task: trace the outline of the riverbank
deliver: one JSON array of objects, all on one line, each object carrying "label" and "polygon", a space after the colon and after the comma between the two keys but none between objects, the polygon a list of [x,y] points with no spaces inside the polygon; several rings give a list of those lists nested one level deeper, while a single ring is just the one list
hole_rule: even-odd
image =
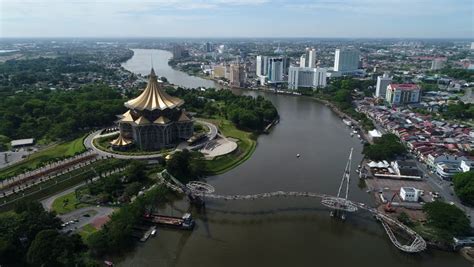
[{"label": "riverbank", "polygon": [[210,176],[224,173],[238,166],[244,162],[251,157],[256,148],[257,144],[256,137],[254,133],[248,132],[243,131],[236,128],[234,124],[229,121],[222,119],[208,119],[208,121],[218,126],[221,133],[228,138],[232,138],[237,139],[238,147],[236,150],[227,155],[220,156],[215,158],[211,160],[206,160],[205,163],[206,174]]}]

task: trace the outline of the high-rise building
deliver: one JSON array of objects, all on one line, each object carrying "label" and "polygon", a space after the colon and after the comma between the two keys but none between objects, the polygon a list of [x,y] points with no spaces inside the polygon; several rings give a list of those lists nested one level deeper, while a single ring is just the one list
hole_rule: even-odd
[{"label": "high-rise building", "polygon": [[377,78],[376,91],[375,96],[385,98],[386,94],[387,86],[391,83],[392,79],[389,77],[387,73],[383,73],[385,74],[382,76],[378,76]]},{"label": "high-rise building", "polygon": [[283,73],[284,75],[288,75],[288,71],[290,66],[290,58],[286,56],[284,56],[282,57],[283,61]]},{"label": "high-rise building", "polygon": [[245,75],[244,66],[240,64],[231,64],[230,67],[230,75],[229,79],[230,81],[230,85],[233,87],[243,87],[243,86],[245,82]]},{"label": "high-rise building", "polygon": [[300,58],[300,67],[307,67],[312,68],[316,67],[316,50],[313,48],[307,48],[306,47],[305,52]]},{"label": "high-rise building", "polygon": [[225,78],[226,74],[226,66],[224,65],[217,65],[213,67],[213,78]]},{"label": "high-rise building", "polygon": [[184,49],[181,45],[174,45],[172,50],[173,58],[176,59],[180,59],[188,56],[189,55],[188,51]]},{"label": "high-rise building", "polygon": [[432,62],[431,69],[432,70],[439,70],[443,68],[444,66],[445,61],[446,63],[446,58],[434,58]]},{"label": "high-rise building", "polygon": [[307,61],[306,63],[307,67],[311,68],[315,68],[316,66],[316,51],[313,47],[312,49],[307,49]]},{"label": "high-rise building", "polygon": [[306,67],[306,55],[304,54],[300,57],[299,66],[302,67]]},{"label": "high-rise building", "polygon": [[268,67],[268,58],[269,57],[260,55],[256,57],[256,72],[257,76],[263,76],[267,75]]},{"label": "high-rise building", "polygon": [[268,72],[268,79],[269,83],[279,83],[283,82],[283,59],[281,58],[270,58],[268,62],[268,67],[269,65]]},{"label": "high-rise building", "polygon": [[347,72],[356,71],[359,67],[359,52],[353,49],[336,49],[335,54],[334,71],[339,72]]},{"label": "high-rise building", "polygon": [[210,42],[206,42],[205,45],[205,50],[207,53],[212,52],[213,48],[212,44]]},{"label": "high-rise building", "polygon": [[405,104],[416,103],[420,102],[421,94],[421,89],[415,84],[391,84],[387,87],[386,96],[386,101],[392,105]]},{"label": "high-rise building", "polygon": [[326,86],[326,69],[322,68],[293,67],[290,67],[288,77],[288,88],[294,90],[300,88],[322,88]]}]

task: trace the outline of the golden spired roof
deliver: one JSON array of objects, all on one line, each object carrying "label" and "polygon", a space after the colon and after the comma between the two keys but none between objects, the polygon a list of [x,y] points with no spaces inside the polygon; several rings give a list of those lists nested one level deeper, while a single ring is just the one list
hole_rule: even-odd
[{"label": "golden spired roof", "polygon": [[144,110],[150,110],[150,111],[158,109],[163,110],[167,108],[173,108],[181,106],[184,102],[183,100],[169,95],[163,90],[162,86],[158,82],[153,67],[149,76],[148,84],[145,89],[137,98],[130,100],[125,103],[125,106],[131,109]]},{"label": "golden spired roof", "polygon": [[154,122],[156,124],[167,124],[170,120],[164,116],[161,116],[157,118]]},{"label": "golden spired roof", "polygon": [[178,120],[179,122],[183,122],[190,121],[192,120],[186,115],[184,111],[182,111]]},{"label": "golden spired roof", "polygon": [[140,117],[136,120],[135,121],[136,124],[139,125],[143,125],[150,124],[150,121],[144,117],[142,116]]},{"label": "golden spired roof", "polygon": [[122,114],[122,119],[121,117],[120,122],[133,122],[134,120],[131,114],[130,110],[129,109],[126,113]]},{"label": "golden spired roof", "polygon": [[114,146],[124,146],[128,145],[132,143],[132,141],[125,138],[120,134],[119,134],[118,138],[110,142],[111,145]]}]

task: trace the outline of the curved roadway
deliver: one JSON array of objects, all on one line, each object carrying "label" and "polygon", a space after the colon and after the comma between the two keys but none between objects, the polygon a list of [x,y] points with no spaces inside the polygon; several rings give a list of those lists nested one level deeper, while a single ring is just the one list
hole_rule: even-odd
[{"label": "curved roadway", "polygon": [[[104,135],[100,135],[101,129],[92,133],[85,138],[84,143],[86,148],[94,151],[100,155],[106,157],[112,157],[122,159],[154,159],[162,157],[162,153],[151,154],[143,155],[127,155],[114,153],[106,151],[100,149],[95,146],[93,140],[99,137],[110,136],[115,134],[118,132],[109,133]],[[195,121],[204,124],[209,127],[209,131],[207,135],[208,140],[214,140],[217,135],[218,131],[217,127],[213,124],[206,121],[200,120]]]}]

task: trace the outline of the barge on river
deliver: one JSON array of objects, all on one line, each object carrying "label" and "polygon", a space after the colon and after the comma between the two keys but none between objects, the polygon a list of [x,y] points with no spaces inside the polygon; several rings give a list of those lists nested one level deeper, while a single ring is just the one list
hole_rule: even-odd
[{"label": "barge on river", "polygon": [[190,213],[186,213],[181,217],[177,217],[162,215],[154,213],[148,213],[144,215],[144,220],[157,225],[162,226],[181,229],[188,230],[189,230],[193,229],[195,225],[195,221],[193,220],[191,215]]}]

